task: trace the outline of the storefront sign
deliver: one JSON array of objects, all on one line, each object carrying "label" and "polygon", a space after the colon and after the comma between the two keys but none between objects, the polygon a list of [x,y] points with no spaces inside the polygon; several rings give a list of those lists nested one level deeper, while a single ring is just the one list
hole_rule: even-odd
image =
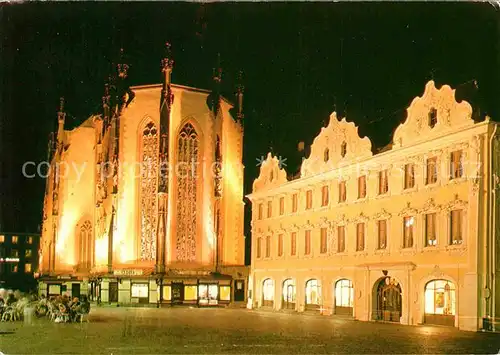
[{"label": "storefront sign", "polygon": [[117,270],[114,270],[113,273],[114,276],[139,276],[143,275],[143,270],[139,269],[121,269]]},{"label": "storefront sign", "polygon": [[21,260],[18,258],[0,258],[0,262],[18,262]]}]

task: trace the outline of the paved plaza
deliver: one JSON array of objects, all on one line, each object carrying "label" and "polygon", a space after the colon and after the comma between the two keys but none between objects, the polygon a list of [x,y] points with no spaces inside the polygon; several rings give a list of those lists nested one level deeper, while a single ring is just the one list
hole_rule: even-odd
[{"label": "paved plaza", "polygon": [[349,319],[322,316],[255,311],[243,309],[214,309],[180,308],[157,309],[151,308],[95,308],[91,311],[89,323],[77,324],[58,324],[42,319],[29,324],[21,323],[0,323],[0,351],[7,355],[18,354],[157,354],[183,353],[187,354],[214,353],[291,354],[343,353],[350,354],[367,353],[376,354],[431,353],[462,354],[467,353],[498,354],[500,347],[500,334],[457,331],[453,328],[432,326],[407,326],[391,324],[353,321]]}]

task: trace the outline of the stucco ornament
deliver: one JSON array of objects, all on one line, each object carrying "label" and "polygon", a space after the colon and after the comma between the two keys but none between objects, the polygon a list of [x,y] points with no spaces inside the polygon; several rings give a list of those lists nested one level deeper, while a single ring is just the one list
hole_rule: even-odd
[{"label": "stucco ornament", "polygon": [[[474,124],[472,117],[472,106],[466,101],[457,102],[455,98],[455,90],[448,85],[444,85],[438,89],[435,87],[435,83],[431,80],[426,84],[424,94],[420,97],[414,98],[407,110],[407,117],[404,123],[400,124],[396,130],[393,137],[393,149],[404,147],[425,140],[435,138],[454,131],[457,131]],[[435,110],[437,119],[435,123],[431,123],[431,110]]]},{"label": "stucco ornament", "polygon": [[401,217],[408,216],[412,216],[418,214],[418,210],[412,207],[410,202],[407,202],[407,204],[405,208],[400,211],[398,215]]},{"label": "stucco ornament", "polygon": [[358,128],[353,122],[349,122],[344,118],[338,119],[335,111],[330,116],[330,120],[327,127],[322,127],[320,133],[314,140],[311,147],[311,153],[309,157],[303,161],[301,168],[301,177],[316,175],[336,168],[340,165],[351,163],[369,157],[373,155],[371,149],[372,147],[370,139],[366,137],[361,138],[358,133]]},{"label": "stucco ornament", "polygon": [[451,201],[446,204],[445,209],[446,212],[449,212],[453,210],[460,209],[466,209],[468,205],[468,202],[460,199],[458,194],[455,194],[454,200]]},{"label": "stucco ornament", "polygon": [[431,196],[425,203],[423,207],[419,212],[423,214],[425,214],[431,212],[436,212],[441,210],[442,208],[442,206],[438,204],[436,204],[434,199]]},{"label": "stucco ornament", "polygon": [[254,181],[253,186],[253,192],[261,191],[266,190],[279,186],[287,181],[286,172],[283,168],[280,167],[280,160],[275,156],[268,152],[267,158],[261,163],[260,168],[260,172],[258,178]]}]

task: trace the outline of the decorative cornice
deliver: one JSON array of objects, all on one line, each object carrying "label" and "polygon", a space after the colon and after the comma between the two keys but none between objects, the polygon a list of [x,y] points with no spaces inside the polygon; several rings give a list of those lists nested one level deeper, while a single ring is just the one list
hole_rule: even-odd
[{"label": "decorative cornice", "polygon": [[390,219],[392,215],[383,208],[382,209],[382,210],[374,215],[372,216],[372,220],[377,220]]},{"label": "decorative cornice", "polygon": [[442,209],[442,205],[436,204],[433,198],[431,196],[425,203],[422,209],[420,209],[419,213],[425,214],[426,213],[439,211]]},{"label": "decorative cornice", "polygon": [[460,199],[458,195],[459,194],[455,194],[455,197],[453,201],[448,202],[444,209],[448,212],[449,212],[456,209],[466,209],[468,206],[468,202]]},{"label": "decorative cornice", "polygon": [[398,216],[402,217],[405,216],[413,215],[418,214],[418,210],[414,208],[411,207],[411,202],[407,202],[407,206],[399,212]]},{"label": "decorative cornice", "polygon": [[367,216],[362,212],[352,220],[355,223],[363,223],[369,221],[370,218]]},{"label": "decorative cornice", "polygon": [[350,223],[350,221],[346,216],[345,214],[342,214],[338,220],[336,222],[337,225],[345,225],[349,223]]}]

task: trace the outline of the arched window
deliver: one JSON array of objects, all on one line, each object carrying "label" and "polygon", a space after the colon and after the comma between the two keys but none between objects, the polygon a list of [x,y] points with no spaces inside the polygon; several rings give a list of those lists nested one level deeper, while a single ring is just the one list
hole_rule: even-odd
[{"label": "arched window", "polygon": [[154,260],[156,256],[156,239],[157,217],[157,191],[158,147],[159,140],[156,126],[151,120],[144,128],[142,132],[141,161],[140,196],[141,203],[140,210],[141,239],[140,250],[140,256],[141,260]]},{"label": "arched window", "polygon": [[347,144],[344,140],[341,145],[341,156],[343,159],[346,155],[347,151]]},{"label": "arched window", "polygon": [[176,252],[178,261],[194,261],[196,257],[196,246],[197,224],[197,191],[198,173],[199,151],[199,138],[195,129],[190,123],[186,123],[179,133],[178,140],[178,166],[177,177],[178,181],[177,212],[177,229]]},{"label": "arched window", "polygon": [[268,278],[263,281],[262,288],[262,301],[263,299],[262,305],[265,306],[273,306],[274,300],[274,282],[272,279]]},{"label": "arched window", "polygon": [[318,280],[314,279],[312,279],[306,282],[306,305],[319,305],[321,301],[321,292]]},{"label": "arched window", "polygon": [[92,229],[90,221],[85,221],[80,228],[78,248],[78,263],[79,268],[86,270],[90,269],[92,266]]},{"label": "arched window", "polygon": [[347,279],[342,279],[337,281],[335,285],[335,307],[353,307],[354,291],[352,281]]},{"label": "arched window", "polygon": [[295,281],[292,279],[286,279],[283,283],[283,299],[285,303],[295,303],[296,296],[296,292]]},{"label": "arched window", "polygon": [[328,162],[329,160],[329,150],[327,147],[324,151],[324,162]]},{"label": "arched window", "polygon": [[456,289],[453,282],[446,280],[433,280],[425,285],[425,314],[442,315],[455,315]]}]

